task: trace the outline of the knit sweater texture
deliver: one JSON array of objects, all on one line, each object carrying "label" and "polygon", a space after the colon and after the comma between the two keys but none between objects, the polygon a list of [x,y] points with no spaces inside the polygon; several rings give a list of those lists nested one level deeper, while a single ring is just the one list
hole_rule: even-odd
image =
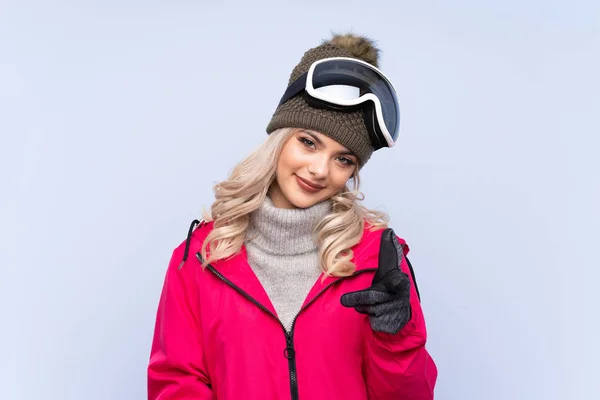
[{"label": "knit sweater texture", "polygon": [[310,290],[322,272],[318,255],[318,248],[313,231],[317,223],[330,212],[332,203],[329,199],[305,209],[287,209],[275,207],[271,199],[267,196],[260,208],[251,213],[246,239],[244,243],[247,252],[248,262],[265,290],[280,320],[289,332],[292,324]]}]

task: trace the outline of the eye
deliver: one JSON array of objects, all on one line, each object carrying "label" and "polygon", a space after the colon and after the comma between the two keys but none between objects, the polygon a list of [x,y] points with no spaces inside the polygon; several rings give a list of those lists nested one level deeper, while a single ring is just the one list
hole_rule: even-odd
[{"label": "eye", "polygon": [[355,165],[355,162],[352,160],[346,157],[340,157],[338,158],[342,163],[343,164],[347,166],[350,166]]},{"label": "eye", "polygon": [[309,139],[305,137],[300,137],[297,139],[307,147],[311,148],[315,148],[316,147],[314,142]]}]

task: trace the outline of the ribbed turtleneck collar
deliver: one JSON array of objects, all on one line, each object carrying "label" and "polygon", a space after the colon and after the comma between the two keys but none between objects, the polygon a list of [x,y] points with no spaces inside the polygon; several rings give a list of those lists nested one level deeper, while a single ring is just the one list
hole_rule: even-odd
[{"label": "ribbed turtleneck collar", "polygon": [[250,223],[247,233],[248,240],[252,240],[253,245],[259,246],[266,252],[276,255],[295,255],[317,250],[317,245],[314,240],[313,230],[317,223],[330,212],[332,202],[328,200],[324,201],[305,209],[288,209],[275,207],[271,199],[267,196],[259,208],[250,214]]}]

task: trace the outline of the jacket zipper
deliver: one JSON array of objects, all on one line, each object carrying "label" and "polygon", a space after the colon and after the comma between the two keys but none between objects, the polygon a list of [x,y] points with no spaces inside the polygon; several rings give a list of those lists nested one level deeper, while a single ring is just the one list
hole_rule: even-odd
[{"label": "jacket zipper", "polygon": [[331,286],[345,279],[356,276],[364,272],[371,271],[376,271],[376,267],[359,271],[350,276],[342,277],[328,284],[303,307],[299,311],[293,319],[290,332],[286,332],[286,336],[288,347],[286,350],[291,349],[293,355],[290,357],[286,356],[289,361],[290,383],[292,400],[299,400],[297,377],[296,371],[295,352],[293,344],[293,339],[295,324],[299,315],[306,309]]},{"label": "jacket zipper", "polygon": [[[291,400],[299,400],[296,361],[294,343],[294,331],[296,320],[300,314],[306,309],[332,285],[345,279],[356,276],[364,272],[372,271],[376,271],[376,268],[363,269],[350,276],[340,278],[328,284],[303,307],[299,311],[293,319],[290,331],[288,331],[276,315],[263,305],[247,293],[230,281],[219,272],[212,265],[208,264],[206,268],[218,278],[236,291],[249,301],[278,321],[283,330],[286,340],[286,347],[283,352],[284,357],[288,359],[288,363],[290,382]],[[201,254],[198,252],[196,256],[200,263],[204,263]]]}]

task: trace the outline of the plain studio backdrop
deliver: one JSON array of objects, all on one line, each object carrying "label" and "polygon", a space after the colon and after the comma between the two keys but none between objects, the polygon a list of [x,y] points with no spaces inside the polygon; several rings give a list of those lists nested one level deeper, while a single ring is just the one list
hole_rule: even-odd
[{"label": "plain studio backdrop", "polygon": [[398,88],[402,112],[402,132],[398,147],[377,152],[361,174],[366,205],[389,212],[393,229],[409,242],[429,331],[428,347],[440,370],[435,398],[457,400],[558,399],[600,399],[598,293],[599,184],[600,8],[596,1],[428,1],[424,2],[306,1],[301,2],[85,1],[15,1],[0,1],[0,167],[1,173],[0,398],[4,400],[60,399],[64,400],[145,399],[146,371],[158,297],[171,251],[185,239],[189,223],[213,200],[212,184],[225,178],[233,166],[266,138],[265,128],[285,88],[290,73],[304,52],[335,32],[352,31],[375,38],[383,51],[381,66]]}]

